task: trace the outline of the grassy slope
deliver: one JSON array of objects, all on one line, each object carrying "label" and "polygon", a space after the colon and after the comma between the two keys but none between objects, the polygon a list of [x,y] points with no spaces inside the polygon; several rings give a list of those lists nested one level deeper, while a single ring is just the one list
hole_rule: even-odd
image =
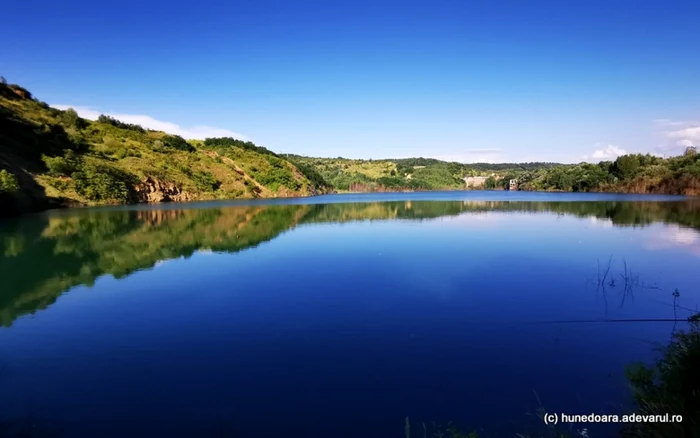
[{"label": "grassy slope", "polygon": [[[181,200],[195,200],[255,197],[302,196],[314,194],[327,190],[322,181],[311,182],[304,172],[288,161],[250,143],[234,142],[229,145],[210,145],[203,141],[185,142],[180,138],[156,131],[133,129],[80,119],[72,120],[67,112],[54,109],[31,97],[20,87],[0,85],[0,168],[13,174],[19,182],[20,190],[15,194],[21,211],[40,209],[56,205],[122,203],[136,200],[130,195],[103,196],[77,184],[71,172],[59,173],[49,171],[45,157],[66,157],[67,151],[72,151],[84,168],[114,171],[119,181],[124,183],[130,193],[140,182],[150,177],[168,186],[177,187]],[[97,184],[101,182],[88,173],[87,184]]]}]

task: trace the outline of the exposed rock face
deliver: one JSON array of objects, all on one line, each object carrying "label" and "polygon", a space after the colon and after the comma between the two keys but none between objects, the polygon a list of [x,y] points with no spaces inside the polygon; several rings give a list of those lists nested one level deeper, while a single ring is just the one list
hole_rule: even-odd
[{"label": "exposed rock face", "polygon": [[134,187],[137,198],[139,202],[157,203],[164,202],[182,202],[192,200],[192,196],[187,192],[183,192],[176,184],[169,182],[165,182],[149,177]]},{"label": "exposed rock face", "polygon": [[25,89],[21,87],[14,85],[16,86],[9,86],[10,90],[16,94],[18,96],[23,99],[31,99],[32,97],[31,93]]}]

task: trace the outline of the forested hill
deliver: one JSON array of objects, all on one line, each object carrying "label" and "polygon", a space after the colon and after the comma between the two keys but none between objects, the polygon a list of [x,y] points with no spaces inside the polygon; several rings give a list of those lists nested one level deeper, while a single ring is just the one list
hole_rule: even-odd
[{"label": "forested hill", "polygon": [[535,191],[585,191],[700,195],[700,157],[693,148],[688,148],[682,155],[665,159],[648,154],[632,154],[619,157],[614,161],[604,161],[596,163],[562,164],[545,162],[523,163],[466,163],[448,162],[427,158],[368,160],[337,158],[320,158],[285,155],[289,160],[317,172],[330,184],[338,190],[367,191],[424,190],[465,189],[464,177],[481,176],[487,177],[483,189],[505,189],[512,178],[518,181],[518,190]]},{"label": "forested hill", "polygon": [[562,164],[541,162],[525,163],[468,163],[448,162],[431,158],[413,158],[369,160],[359,159],[306,157],[297,155],[287,154],[286,158],[300,166],[312,169],[322,176],[331,186],[338,190],[366,191],[399,190],[440,190],[461,189],[465,187],[464,177],[470,176],[489,175],[493,173],[518,173],[553,168]]},{"label": "forested hill", "polygon": [[138,125],[124,123],[107,116],[100,116],[95,122],[80,118],[74,110],[62,111],[51,107],[32,96],[29,91],[18,85],[9,85],[0,80],[0,216],[70,205],[86,205],[240,198],[314,195],[331,190],[312,169],[300,168],[265,148],[232,138],[211,138],[200,140],[186,140],[179,136],[146,129]]}]

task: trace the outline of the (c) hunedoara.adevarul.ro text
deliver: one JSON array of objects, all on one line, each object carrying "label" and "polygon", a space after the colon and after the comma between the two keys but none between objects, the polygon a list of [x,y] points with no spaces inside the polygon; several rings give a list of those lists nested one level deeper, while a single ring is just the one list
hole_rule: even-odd
[{"label": "(c) hunedoara.adevarul.ro text", "polygon": [[674,415],[669,413],[653,415],[630,414],[622,415],[611,415],[590,413],[589,414],[544,413],[543,420],[546,425],[555,425],[559,423],[679,423],[683,420],[681,415]]}]

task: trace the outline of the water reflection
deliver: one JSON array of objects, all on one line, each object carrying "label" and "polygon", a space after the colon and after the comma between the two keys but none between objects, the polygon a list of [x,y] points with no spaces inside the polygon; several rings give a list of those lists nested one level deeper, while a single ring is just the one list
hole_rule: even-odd
[{"label": "water reflection", "polygon": [[667,202],[555,202],[454,201],[402,201],[390,202],[301,205],[264,205],[199,209],[189,208],[164,210],[147,208],[127,211],[77,211],[73,214],[50,214],[0,223],[0,277],[4,280],[0,295],[0,324],[10,326],[16,318],[50,306],[61,293],[77,285],[92,285],[102,274],[120,278],[142,269],[152,268],[162,261],[180,257],[188,257],[196,251],[235,252],[256,246],[300,225],[368,220],[419,220],[460,215],[489,222],[494,219],[490,212],[551,213],[591,218],[597,224],[617,226],[645,226],[659,222],[683,226],[673,230],[666,230],[648,245],[652,248],[663,248],[669,245],[686,245],[699,254],[700,204],[696,201]]},{"label": "water reflection", "polygon": [[684,248],[694,255],[700,256],[700,234],[697,230],[678,226],[680,227],[673,227],[661,230],[651,238],[647,244],[647,248],[651,250],[660,250],[672,248]]}]

